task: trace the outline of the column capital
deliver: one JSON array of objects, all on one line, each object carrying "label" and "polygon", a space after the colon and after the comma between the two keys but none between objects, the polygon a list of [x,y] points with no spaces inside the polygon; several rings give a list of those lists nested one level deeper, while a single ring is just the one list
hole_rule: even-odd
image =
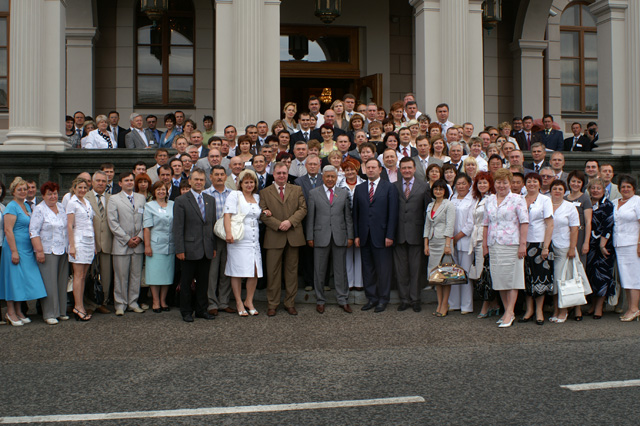
[{"label": "column capital", "polygon": [[71,28],[67,27],[65,30],[65,34],[67,45],[93,45],[94,38],[98,35],[97,27]]},{"label": "column capital", "polygon": [[409,0],[410,5],[414,8],[414,16],[418,16],[420,14],[425,11],[433,11],[437,12],[440,11],[440,0]]},{"label": "column capital", "polygon": [[522,56],[531,57],[542,57],[542,53],[548,46],[548,41],[544,40],[527,40],[521,39],[516,41],[509,44],[509,47],[511,51]]},{"label": "column capital", "polygon": [[625,12],[628,7],[628,2],[625,0],[620,0],[616,1],[612,0],[599,0],[588,6],[591,12],[597,18],[597,24],[601,24],[613,20],[623,20]]}]

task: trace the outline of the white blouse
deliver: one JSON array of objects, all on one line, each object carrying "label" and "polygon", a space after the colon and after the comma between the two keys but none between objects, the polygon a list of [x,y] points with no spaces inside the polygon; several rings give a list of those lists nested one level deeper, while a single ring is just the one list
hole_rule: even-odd
[{"label": "white blouse", "polygon": [[472,233],[474,225],[474,216],[473,216],[475,201],[472,196],[471,190],[463,199],[458,199],[456,194],[449,200],[456,208],[456,216],[454,230],[454,236],[460,232],[464,232],[465,236],[457,241],[456,245],[456,249],[465,253],[468,251],[470,243],[470,237]]},{"label": "white blouse", "polygon": [[553,215],[554,219],[554,226],[552,236],[552,240],[554,247],[563,248],[568,248],[570,245],[570,227],[580,227],[580,221],[578,212],[573,203],[563,200],[562,204],[557,208]]},{"label": "white blouse", "polygon": [[29,227],[30,238],[40,237],[42,244],[44,253],[47,254],[61,255],[65,254],[68,245],[67,224],[67,215],[61,203],[57,203],[57,208],[58,212],[56,215],[43,201],[36,206],[33,211]]},{"label": "white blouse", "polygon": [[552,202],[550,198],[541,194],[538,194],[537,198],[529,207],[529,228],[527,236],[527,242],[542,243],[544,239],[546,228],[545,219],[554,216]]},{"label": "white blouse", "polygon": [[640,196],[634,195],[624,204],[618,210],[618,205],[621,199],[617,199],[612,201],[614,205],[614,229],[613,242],[615,247],[619,247],[637,245],[640,232]]}]

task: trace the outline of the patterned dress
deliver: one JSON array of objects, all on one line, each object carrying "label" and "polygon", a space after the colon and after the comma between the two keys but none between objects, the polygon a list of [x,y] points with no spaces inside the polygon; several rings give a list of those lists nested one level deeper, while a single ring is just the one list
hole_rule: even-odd
[{"label": "patterned dress", "polygon": [[[588,278],[595,296],[600,297],[609,297],[615,293],[615,282],[613,278],[616,257],[612,238],[614,223],[614,205],[605,197],[593,206],[592,229],[592,235],[590,241],[590,249],[587,256],[586,271]],[[608,240],[605,246],[610,254],[606,259],[600,249],[601,237],[607,238]]]}]

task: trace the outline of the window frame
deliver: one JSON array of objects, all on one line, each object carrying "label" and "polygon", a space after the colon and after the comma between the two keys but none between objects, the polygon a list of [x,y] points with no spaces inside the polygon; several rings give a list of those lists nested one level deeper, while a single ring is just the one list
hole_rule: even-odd
[{"label": "window frame", "polygon": [[[135,38],[134,50],[135,72],[135,108],[176,108],[191,109],[195,108],[196,100],[196,17],[195,8],[191,1],[192,11],[178,10],[171,10],[163,14],[162,20],[159,24],[162,29],[162,39],[161,43],[162,53],[162,74],[146,73],[139,72],[138,65],[138,51],[140,47],[151,47],[153,43],[148,44],[139,42],[138,33],[138,21],[140,17],[146,17],[146,15],[140,11],[139,1],[135,11],[135,22],[134,26]],[[193,31],[193,42],[191,46],[193,52],[192,59],[193,61],[191,74],[175,74],[169,73],[170,30],[169,22],[171,18],[188,18],[192,21]],[[162,103],[140,103],[138,96],[138,81],[140,77],[158,77],[159,75],[162,79]],[[192,102],[184,103],[169,102],[169,83],[170,77],[190,77],[193,79],[192,94]]]},{"label": "window frame", "polygon": [[562,43],[561,46],[561,57],[560,55],[561,68],[563,60],[578,60],[579,68],[579,79],[578,83],[565,83],[561,81],[561,89],[564,87],[579,87],[579,110],[562,110],[563,115],[587,115],[598,116],[598,110],[586,110],[586,87],[593,87],[598,88],[598,84],[586,84],[585,69],[585,62],[588,60],[595,60],[597,65],[598,57],[586,57],[585,52],[585,34],[588,33],[597,35],[597,27],[583,26],[583,6],[588,6],[588,3],[581,1],[570,3],[562,12],[567,13],[571,7],[579,7],[579,25],[560,25],[560,36],[562,41],[562,33],[577,33],[579,46],[578,56],[562,56]]}]

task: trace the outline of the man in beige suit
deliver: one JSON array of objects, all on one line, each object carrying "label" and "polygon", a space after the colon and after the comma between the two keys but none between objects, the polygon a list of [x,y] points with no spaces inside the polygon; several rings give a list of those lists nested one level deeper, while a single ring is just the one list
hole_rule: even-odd
[{"label": "man in beige suit", "polygon": [[126,308],[137,313],[145,312],[138,304],[138,298],[140,290],[143,257],[144,253],[143,234],[143,216],[146,199],[143,195],[133,192],[134,184],[133,172],[129,171],[121,174],[119,182],[122,191],[110,197],[107,207],[107,219],[110,230],[113,234],[112,249],[112,257],[114,272],[114,296],[116,315],[123,316]]},{"label": "man in beige suit", "polygon": [[260,219],[266,226],[264,246],[267,252],[267,291],[268,305],[267,316],[274,316],[281,297],[281,282],[283,255],[285,267],[285,286],[286,292],[284,302],[285,310],[291,315],[298,315],[294,306],[298,285],[298,248],[306,244],[302,226],[302,219],[306,216],[307,208],[302,190],[299,186],[287,184],[288,174],[288,168],[285,163],[278,162],[274,167],[274,183],[260,191],[260,207],[263,212]]},{"label": "man in beige suit", "polygon": [[96,171],[92,178],[92,190],[88,191],[85,197],[90,203],[95,214],[93,218],[93,224],[95,235],[95,240],[97,253],[96,257],[99,263],[101,281],[105,296],[102,306],[97,307],[96,311],[100,313],[110,313],[110,311],[106,306],[110,294],[112,274],[112,265],[111,252],[113,236],[107,222],[107,207],[110,195],[105,192],[108,179],[107,174],[101,171]]}]

